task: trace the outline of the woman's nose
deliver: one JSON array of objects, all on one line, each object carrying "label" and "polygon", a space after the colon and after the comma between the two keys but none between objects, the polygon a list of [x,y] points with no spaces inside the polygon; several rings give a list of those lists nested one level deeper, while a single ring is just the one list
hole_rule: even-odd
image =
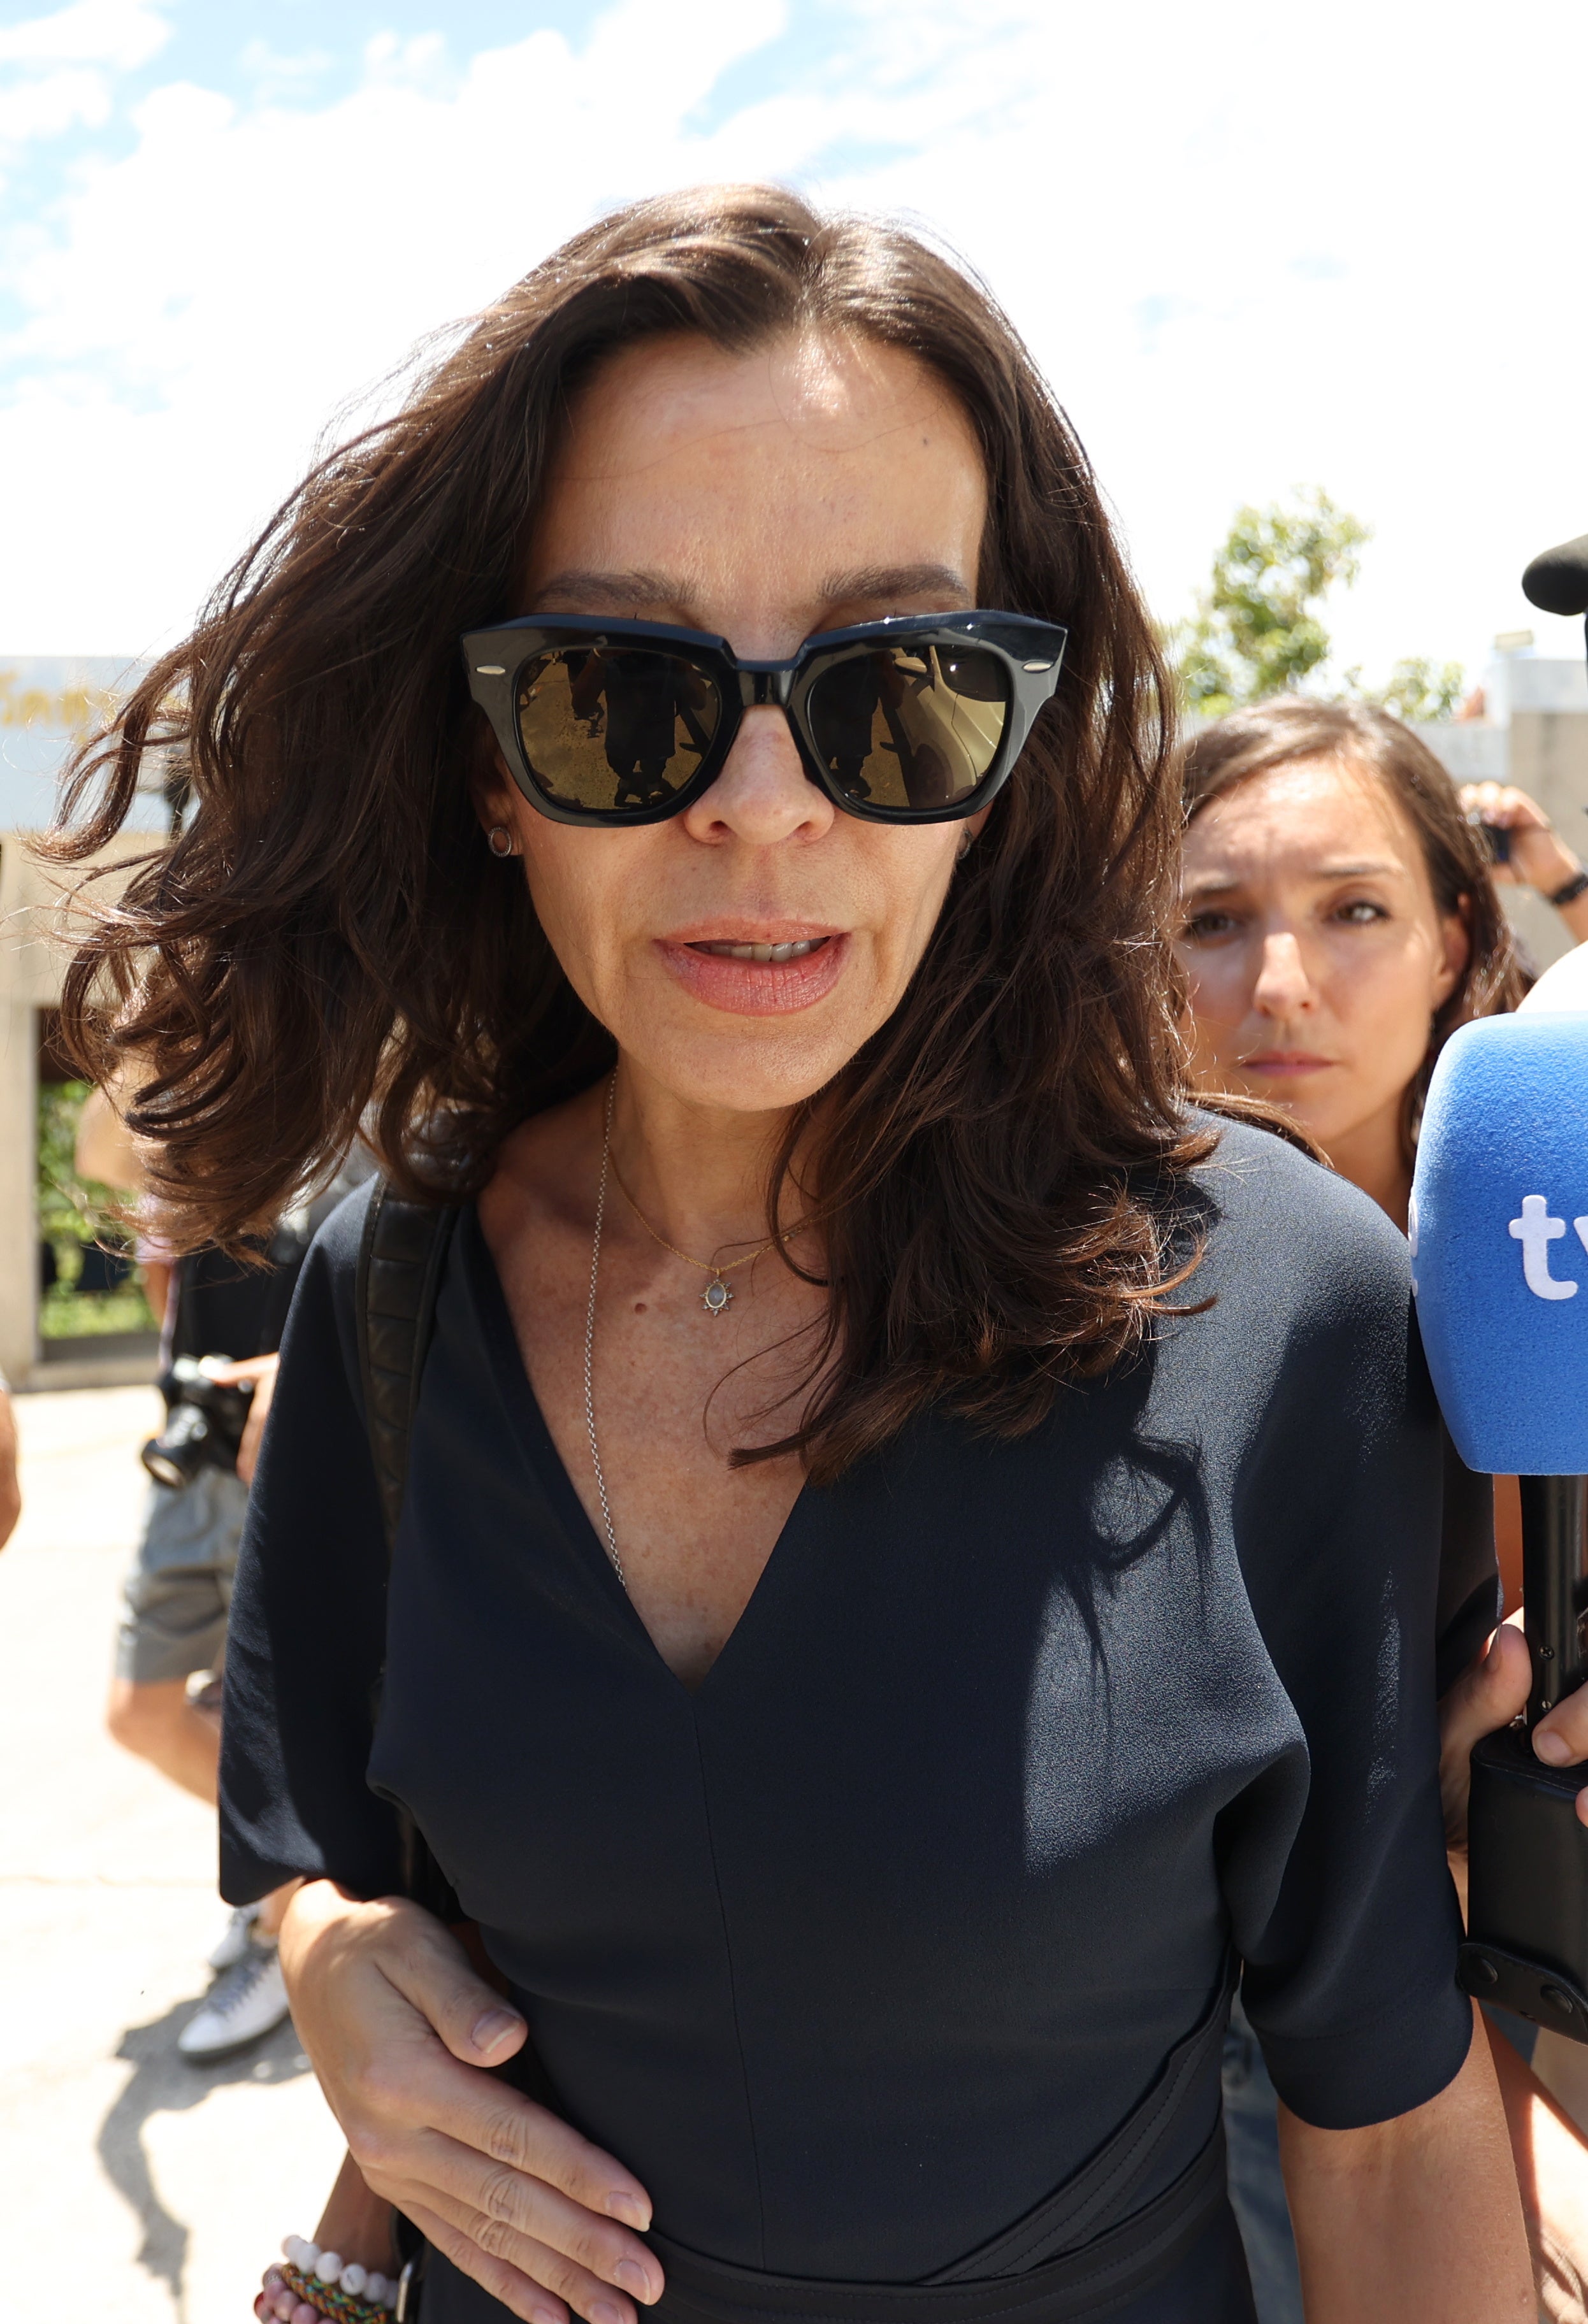
[{"label": "woman's nose", "polygon": [[807,777],[787,718],[781,708],[768,706],[747,710],[720,776],[683,815],[684,826],[692,838],[710,844],[732,837],[750,845],[771,845],[794,838],[817,838],[831,828],[836,810],[825,793]]},{"label": "woman's nose", "polygon": [[1253,997],[1255,1007],[1261,1012],[1279,1018],[1289,1016],[1313,1004],[1316,998],[1298,937],[1291,929],[1271,931],[1264,939],[1261,961]]}]

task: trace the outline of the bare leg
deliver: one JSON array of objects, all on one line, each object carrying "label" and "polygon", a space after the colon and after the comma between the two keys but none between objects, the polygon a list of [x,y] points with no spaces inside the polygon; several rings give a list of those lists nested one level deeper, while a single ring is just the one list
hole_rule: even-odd
[{"label": "bare leg", "polygon": [[[217,1801],[220,1723],[217,1711],[203,1700],[189,1697],[186,1680],[139,1683],[116,1677],[113,1682],[106,1721],[114,1740],[155,1766],[180,1787],[213,1806]],[[274,1936],[298,1882],[292,1880],[262,1900],[255,1923],[260,1936]]]},{"label": "bare leg", "polygon": [[113,1682],[106,1717],[109,1733],[124,1748],[152,1764],[185,1791],[214,1806],[217,1801],[220,1720],[213,1711],[189,1702],[185,1679],[141,1683],[117,1677]]}]

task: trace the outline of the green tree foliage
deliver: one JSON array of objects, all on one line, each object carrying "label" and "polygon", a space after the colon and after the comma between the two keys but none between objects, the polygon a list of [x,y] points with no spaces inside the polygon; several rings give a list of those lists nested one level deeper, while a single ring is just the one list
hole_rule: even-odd
[{"label": "green tree foliage", "polygon": [[[1371,539],[1371,529],[1316,487],[1297,490],[1288,503],[1241,508],[1214,558],[1209,586],[1199,597],[1194,617],[1168,632],[1165,642],[1176,671],[1185,710],[1209,718],[1279,693],[1299,690],[1328,660],[1331,641],[1320,614],[1331,588],[1351,586],[1359,576],[1361,548]],[[1364,689],[1356,670],[1346,671],[1330,691],[1374,703],[1409,721],[1430,721],[1449,717],[1464,684],[1461,666],[1410,658],[1398,662],[1381,690]]]},{"label": "green tree foliage", "polygon": [[46,1339],[151,1328],[154,1322],[140,1286],[134,1279],[111,1291],[86,1292],[78,1289],[86,1250],[97,1242],[111,1252],[125,1250],[127,1237],[121,1221],[122,1197],[108,1185],[78,1178],[74,1161],[78,1120],[90,1089],[86,1082],[40,1084],[38,1109],[36,1198],[40,1237],[53,1255],[56,1278],[42,1304],[41,1326]]},{"label": "green tree foliage", "polygon": [[1463,665],[1454,661],[1437,665],[1422,657],[1396,661],[1385,687],[1367,692],[1362,697],[1408,723],[1436,723],[1451,717],[1465,689],[1465,676]]},{"label": "green tree foliage", "polygon": [[1318,611],[1331,586],[1353,583],[1359,571],[1358,551],[1371,533],[1358,519],[1335,506],[1320,487],[1297,493],[1292,503],[1240,509],[1214,561],[1211,581],[1189,622],[1179,625],[1168,641],[1186,709],[1208,716],[1299,687],[1329,655],[1330,641]]}]

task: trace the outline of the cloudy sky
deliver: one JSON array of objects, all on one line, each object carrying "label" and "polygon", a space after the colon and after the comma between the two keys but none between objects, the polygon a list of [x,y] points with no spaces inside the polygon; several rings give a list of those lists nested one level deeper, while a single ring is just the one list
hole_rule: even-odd
[{"label": "cloudy sky", "polygon": [[923,219],[982,270],[1025,331],[1090,447],[1157,612],[1182,613],[1236,504],[1316,482],[1375,528],[1361,586],[1334,617],[1340,656],[1378,675],[1403,653],[1482,664],[1496,631],[1532,626],[1544,653],[1581,650],[1571,626],[1529,613],[1516,577],[1536,549],[1588,527],[1588,275],[1581,164],[1588,94],[1588,8],[1582,0],[1333,0],[1327,9],[1113,0],[87,0],[44,14],[0,2],[0,653],[140,653],[178,634],[206,590],[299,474],[318,436],[433,327],[471,309],[609,202],[713,177],[775,176],[838,203]]}]

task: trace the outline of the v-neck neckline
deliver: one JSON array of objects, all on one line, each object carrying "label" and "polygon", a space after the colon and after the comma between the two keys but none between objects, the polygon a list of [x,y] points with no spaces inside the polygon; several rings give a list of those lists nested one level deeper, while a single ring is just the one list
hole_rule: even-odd
[{"label": "v-neck neckline", "polygon": [[495,1260],[478,1218],[476,1204],[469,1203],[461,1220],[459,1240],[493,1357],[492,1370],[514,1443],[532,1466],[577,1554],[598,1569],[605,1589],[621,1601],[623,1614],[667,1681],[693,1704],[706,1692],[768,1594],[769,1586],[789,1563],[784,1547],[811,1491],[808,1478],[802,1482],[747,1600],[697,1685],[690,1686],[668,1663],[613,1564],[605,1545],[596,1532],[547,1421],[528,1371]]}]

